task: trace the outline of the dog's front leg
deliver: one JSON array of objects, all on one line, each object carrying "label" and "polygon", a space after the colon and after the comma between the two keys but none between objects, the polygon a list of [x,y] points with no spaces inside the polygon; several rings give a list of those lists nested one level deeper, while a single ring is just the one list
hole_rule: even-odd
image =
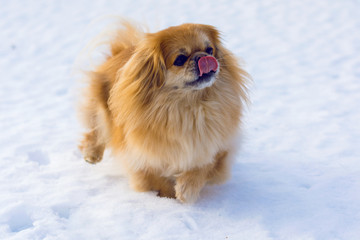
[{"label": "dog's front leg", "polygon": [[183,173],[177,176],[176,179],[175,191],[176,193],[176,198],[180,201],[184,203],[193,203],[198,199],[200,192],[205,185],[207,181],[210,168],[210,166],[204,166],[206,167],[194,169]]},{"label": "dog's front leg", "polygon": [[85,160],[89,163],[94,164],[99,162],[102,160],[105,148],[105,144],[103,143],[99,143],[99,138],[97,132],[94,130],[85,134],[83,139],[80,145],[79,144],[79,148],[82,153]]}]

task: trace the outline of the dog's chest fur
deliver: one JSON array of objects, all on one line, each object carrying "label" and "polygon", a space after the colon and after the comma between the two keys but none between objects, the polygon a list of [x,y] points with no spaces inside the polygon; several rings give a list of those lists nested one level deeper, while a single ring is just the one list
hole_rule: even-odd
[{"label": "dog's chest fur", "polygon": [[157,104],[158,109],[153,109],[148,114],[144,114],[143,119],[127,133],[125,141],[126,145],[125,151],[127,162],[132,169],[145,170],[150,169],[158,172],[165,176],[171,176],[175,174],[199,167],[205,166],[213,161],[216,154],[220,151],[226,149],[230,139],[229,137],[235,133],[237,129],[232,129],[231,126],[236,126],[239,116],[239,107],[237,103],[224,98],[218,98],[221,96],[213,96],[211,99],[203,100],[192,103],[176,102]]}]

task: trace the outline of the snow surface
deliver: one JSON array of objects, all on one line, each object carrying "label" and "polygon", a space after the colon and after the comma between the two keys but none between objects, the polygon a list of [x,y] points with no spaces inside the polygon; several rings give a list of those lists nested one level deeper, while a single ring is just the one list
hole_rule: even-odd
[{"label": "snow surface", "polygon": [[[212,0],[152,1],[116,0],[28,1],[1,1],[0,14],[0,239],[238,239],[360,239],[360,2],[355,0],[333,1],[224,1]],[[210,23],[222,31],[225,45],[246,62],[245,68],[255,80],[251,88],[252,104],[246,114],[244,128],[245,138],[236,159],[231,180],[223,186],[205,187],[198,202],[193,205],[183,205],[174,200],[155,197],[155,193],[137,193],[131,190],[126,179],[108,154],[103,162],[94,166],[85,163],[76,148],[82,129],[77,120],[75,110],[79,77],[74,70],[74,61],[88,41],[103,29],[95,20],[113,14],[129,18],[148,25],[152,31],[186,22]]]}]

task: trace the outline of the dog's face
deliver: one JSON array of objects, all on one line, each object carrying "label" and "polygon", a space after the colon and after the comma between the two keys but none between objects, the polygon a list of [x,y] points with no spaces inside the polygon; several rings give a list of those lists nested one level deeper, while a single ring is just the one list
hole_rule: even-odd
[{"label": "dog's face", "polygon": [[217,44],[219,44],[218,33],[213,27],[205,25],[184,24],[180,26],[168,29],[164,37],[161,42],[164,59],[166,64],[165,85],[166,86],[178,89],[191,89],[189,90],[202,89],[211,86],[215,81],[216,77],[219,72],[219,63],[217,59]]},{"label": "dog's face", "polygon": [[152,59],[150,64],[147,64],[148,73],[156,84],[152,84],[169,89],[190,90],[199,90],[211,86],[215,81],[220,70],[219,55],[219,46],[220,44],[218,31],[212,26],[197,24],[183,24],[183,25],[172,27],[156,33],[148,35],[148,45],[153,46],[153,51],[151,51]]}]

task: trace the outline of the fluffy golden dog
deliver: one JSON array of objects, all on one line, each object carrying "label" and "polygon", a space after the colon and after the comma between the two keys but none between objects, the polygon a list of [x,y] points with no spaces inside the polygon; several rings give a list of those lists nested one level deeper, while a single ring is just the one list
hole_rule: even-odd
[{"label": "fluffy golden dog", "polygon": [[111,55],[89,75],[89,84],[81,111],[85,124],[89,130],[80,144],[80,148],[87,162],[94,163],[101,161],[105,148],[109,147],[116,156],[121,155],[120,159],[129,176],[131,186],[137,191],[158,191],[160,196],[176,198],[182,202],[193,202],[197,199],[202,188],[208,183],[221,183],[229,177],[229,152],[232,140],[238,129],[246,96],[245,85],[247,74],[241,69],[232,53],[223,47],[217,30],[213,26],[197,24],[185,24],[173,27],[154,33],[145,33],[129,23],[124,23],[110,43]]}]

